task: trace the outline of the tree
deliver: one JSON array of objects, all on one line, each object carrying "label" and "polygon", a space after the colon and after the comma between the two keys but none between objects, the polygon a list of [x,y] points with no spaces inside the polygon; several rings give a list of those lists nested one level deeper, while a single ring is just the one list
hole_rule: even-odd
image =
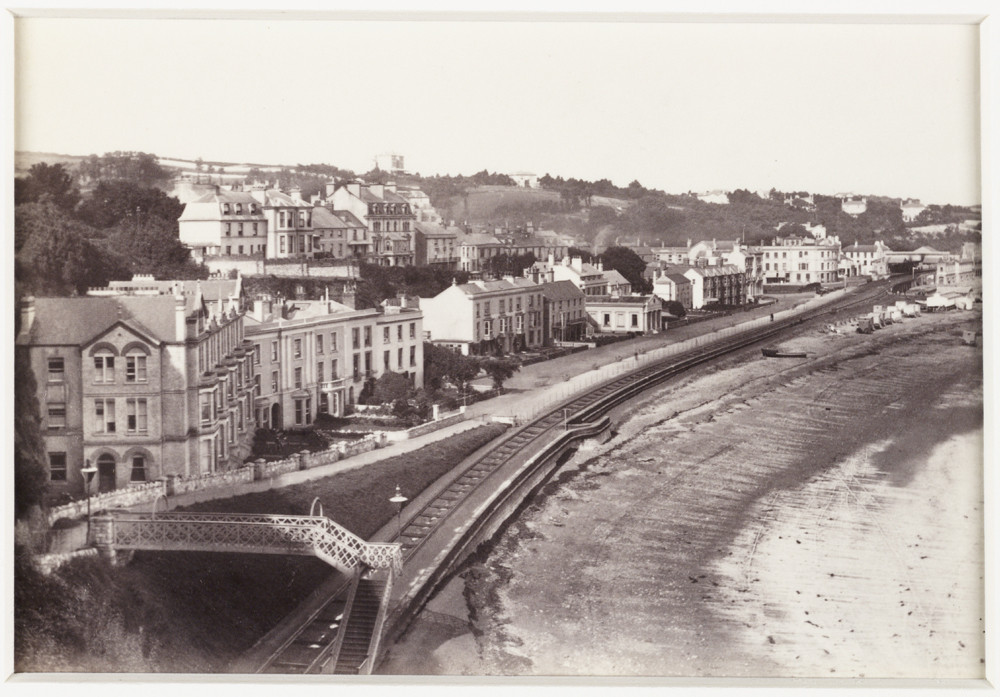
[{"label": "tree", "polygon": [[523,276],[524,269],[531,267],[537,261],[533,253],[528,253],[519,255],[499,254],[486,260],[484,264],[484,270],[495,277],[500,277],[508,275],[519,277]]},{"label": "tree", "polygon": [[63,295],[85,292],[88,287],[106,285],[111,278],[127,278],[127,271],[122,260],[97,248],[88,238],[94,237],[95,231],[83,223],[69,218],[51,202],[19,206],[15,211],[15,235],[16,257],[26,291],[38,294]]},{"label": "tree", "polygon": [[136,216],[144,220],[153,217],[165,220],[176,226],[178,219],[184,210],[184,205],[175,197],[169,196],[158,188],[139,185],[132,181],[120,180],[100,181],[91,194],[80,203],[78,214],[80,219],[97,229],[103,229],[112,227],[127,220],[134,220]]},{"label": "tree", "polygon": [[25,518],[32,507],[42,504],[48,487],[48,465],[40,428],[41,421],[37,396],[37,384],[29,362],[27,349],[16,346],[14,372],[14,414],[15,516],[19,519]]},{"label": "tree", "polygon": [[642,291],[647,288],[648,284],[643,275],[646,265],[636,252],[626,247],[618,246],[612,246],[605,250],[600,256],[605,269],[612,269],[616,270],[629,281],[633,289]]},{"label": "tree", "polygon": [[593,229],[598,229],[606,225],[616,224],[618,218],[618,214],[615,209],[609,206],[595,206],[589,209],[588,223]]},{"label": "tree", "polygon": [[683,318],[686,314],[686,310],[683,305],[683,304],[676,300],[672,300],[664,303],[663,309],[669,314],[678,318]]},{"label": "tree", "polygon": [[788,224],[782,225],[778,232],[783,237],[793,236],[804,237],[811,237],[811,235],[803,225],[798,223],[792,223]]},{"label": "tree", "polygon": [[476,359],[430,343],[424,343],[425,384],[433,390],[441,389],[444,380],[451,382],[461,392],[465,392],[470,381],[474,379],[480,373],[480,364]]},{"label": "tree", "polygon": [[189,249],[179,241],[176,221],[171,222],[157,217],[142,218],[138,216],[123,221],[106,232],[105,249],[113,255],[125,259],[132,274],[153,274],[162,278],[205,278],[208,272],[192,262]]},{"label": "tree", "polygon": [[129,180],[141,186],[155,186],[169,181],[172,176],[170,171],[159,165],[156,155],[141,152],[123,151],[116,151],[99,156],[92,155],[81,165],[82,171],[88,180]]},{"label": "tree", "polygon": [[619,227],[624,233],[637,235],[641,237],[654,237],[677,228],[685,221],[685,215],[669,203],[665,196],[655,194],[644,196],[638,199],[625,210],[619,222]]},{"label": "tree", "polygon": [[381,403],[394,403],[400,400],[405,401],[413,391],[412,385],[409,379],[400,373],[390,372],[386,372],[376,380],[373,393],[374,401]]},{"label": "tree", "polygon": [[627,193],[630,198],[639,198],[648,193],[648,190],[640,184],[639,180],[634,180],[627,186]]},{"label": "tree", "polygon": [[40,202],[46,197],[56,206],[65,211],[73,211],[80,198],[79,191],[75,188],[72,177],[62,164],[50,165],[42,161],[32,166],[26,178],[15,180],[15,204]]},{"label": "tree", "polygon": [[516,360],[509,358],[485,358],[480,363],[481,367],[491,379],[495,390],[501,390],[504,382],[520,369],[520,365]]}]

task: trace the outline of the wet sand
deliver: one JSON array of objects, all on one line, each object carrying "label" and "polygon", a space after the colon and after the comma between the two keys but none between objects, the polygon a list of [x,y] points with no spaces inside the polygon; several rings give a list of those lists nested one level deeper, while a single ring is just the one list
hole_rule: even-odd
[{"label": "wet sand", "polygon": [[813,331],[782,345],[811,352],[809,359],[761,359],[751,351],[653,392],[632,409],[613,442],[584,448],[498,541],[486,562],[473,564],[438,596],[388,656],[381,674],[977,678],[983,676],[982,423],[982,350],[960,345],[961,328],[978,322],[978,314],[923,316],[869,335],[834,336]]}]

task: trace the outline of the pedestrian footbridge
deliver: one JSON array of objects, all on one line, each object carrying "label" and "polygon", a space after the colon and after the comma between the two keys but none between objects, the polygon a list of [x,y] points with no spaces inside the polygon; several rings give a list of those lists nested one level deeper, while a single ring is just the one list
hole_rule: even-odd
[{"label": "pedestrian footbridge", "polygon": [[393,543],[369,543],[321,514],[304,516],[261,514],[181,513],[154,513],[116,512],[95,516],[92,521],[92,540],[97,548],[112,557],[117,550],[198,551],[316,556],[349,577],[361,569],[391,569],[398,573],[402,563],[400,545]]}]

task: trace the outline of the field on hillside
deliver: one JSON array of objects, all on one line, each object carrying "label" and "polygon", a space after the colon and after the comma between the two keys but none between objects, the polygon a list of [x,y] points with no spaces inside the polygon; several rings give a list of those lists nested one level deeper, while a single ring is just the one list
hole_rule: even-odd
[{"label": "field on hillside", "polygon": [[61,163],[68,169],[73,170],[86,157],[61,154],[24,151],[16,151],[14,159],[15,177],[22,177],[26,176],[33,165],[43,162],[52,165]]},{"label": "field on hillside", "polygon": [[451,206],[441,211],[443,217],[450,220],[476,222],[484,222],[490,220],[498,207],[503,206],[530,208],[534,206],[559,203],[560,197],[557,192],[539,189],[531,189],[515,187],[486,186],[470,189],[465,197],[453,199]]}]

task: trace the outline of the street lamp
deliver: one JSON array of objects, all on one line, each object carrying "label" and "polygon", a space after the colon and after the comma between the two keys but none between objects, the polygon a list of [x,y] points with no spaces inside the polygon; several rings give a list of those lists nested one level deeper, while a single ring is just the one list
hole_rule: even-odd
[{"label": "street lamp", "polygon": [[401,513],[402,505],[409,499],[401,494],[399,485],[397,485],[395,491],[395,495],[388,500],[397,505],[397,538],[401,536]]},{"label": "street lamp", "polygon": [[89,542],[90,537],[91,515],[91,484],[94,476],[99,470],[95,467],[91,466],[89,459],[85,461],[87,466],[80,471],[84,475],[85,481],[85,491],[87,498],[87,541]]}]

